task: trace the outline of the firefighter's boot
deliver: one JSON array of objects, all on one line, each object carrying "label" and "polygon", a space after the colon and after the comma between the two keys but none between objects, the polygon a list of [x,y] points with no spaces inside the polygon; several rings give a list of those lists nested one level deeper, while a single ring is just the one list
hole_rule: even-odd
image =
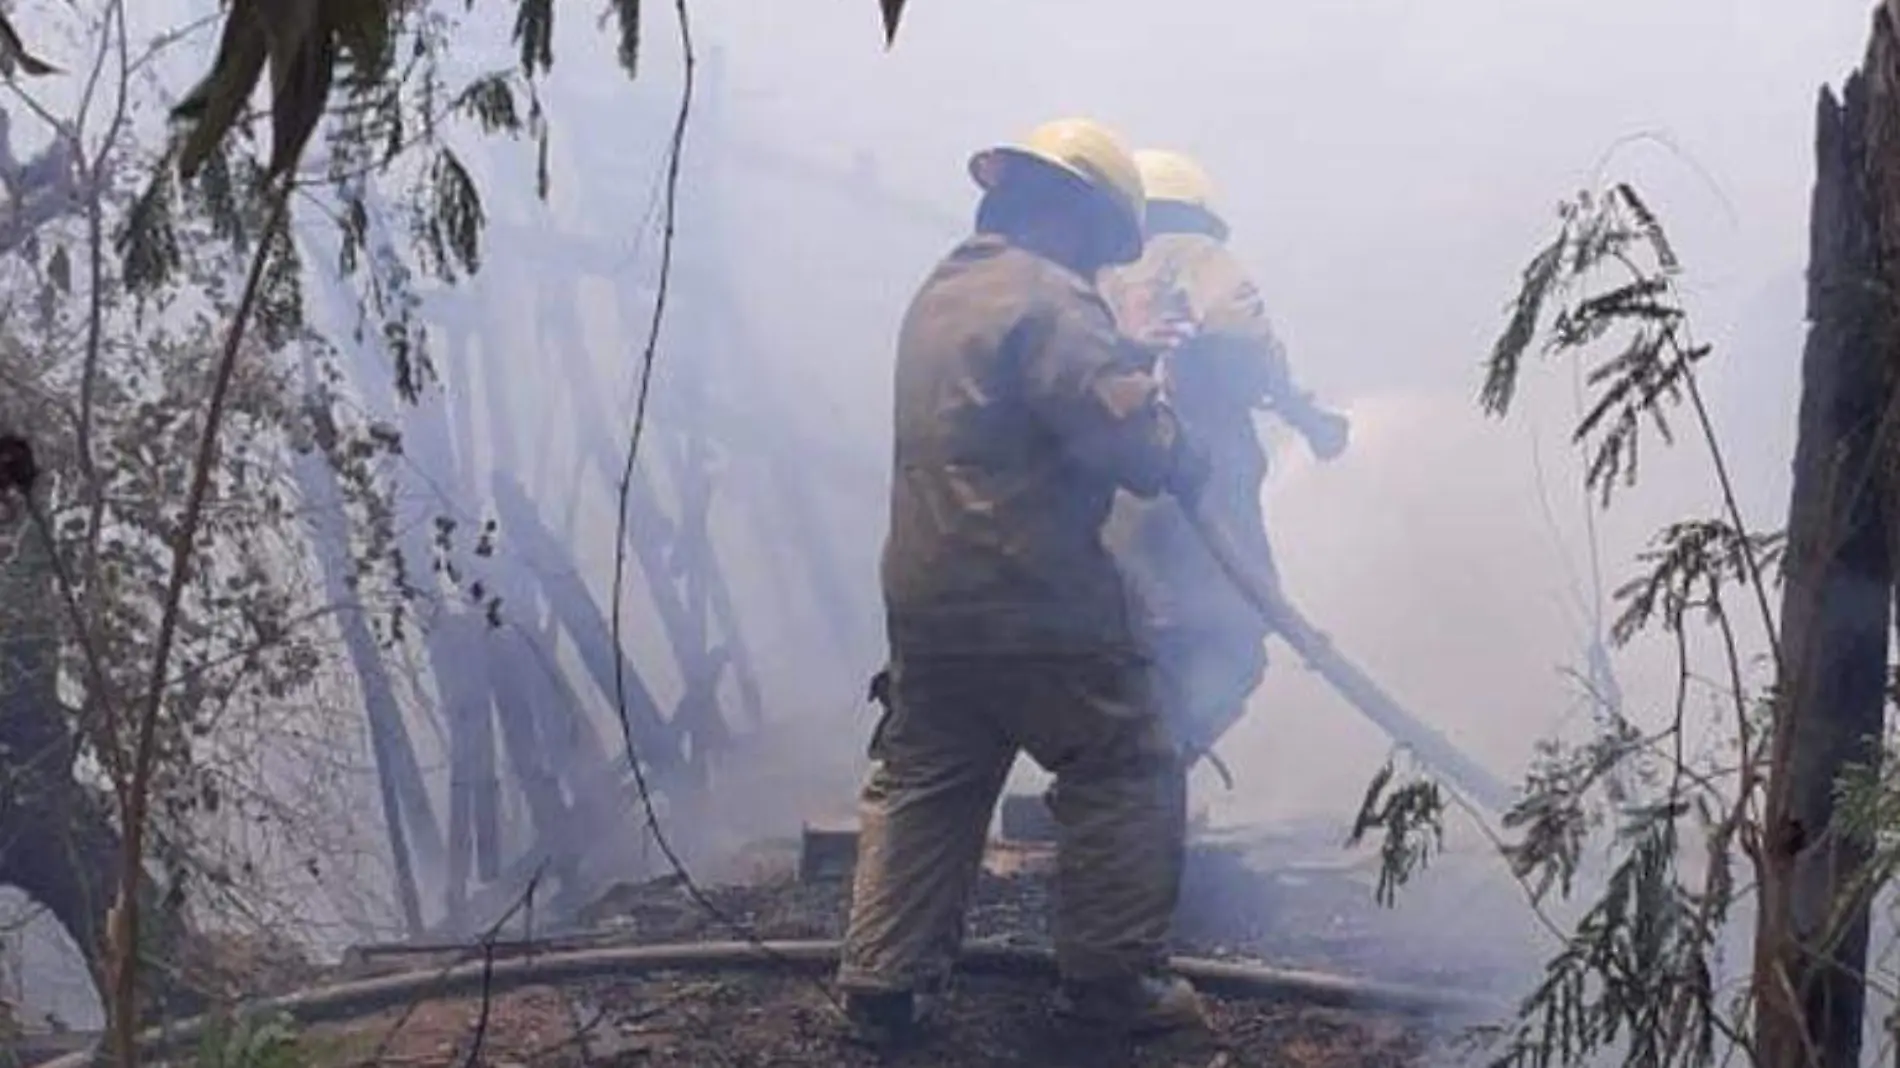
[{"label": "firefighter's boot", "polygon": [[1207,1027],[1208,1023],[1204,1005],[1197,991],[1188,981],[1177,976],[1164,974],[1122,979],[1064,983],[1057,994],[1057,1013],[1081,1025],[1111,1028],[1132,1036]]}]

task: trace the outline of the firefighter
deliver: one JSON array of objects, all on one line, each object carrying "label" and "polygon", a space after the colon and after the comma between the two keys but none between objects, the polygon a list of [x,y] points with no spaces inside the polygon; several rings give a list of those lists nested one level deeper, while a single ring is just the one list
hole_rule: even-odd
[{"label": "firefighter", "polygon": [[[859,851],[839,978],[847,1016],[861,1038],[882,1043],[913,1037],[930,994],[941,989],[961,940],[965,901],[978,875],[993,809],[1013,761],[1022,750],[1055,777],[1052,805],[1059,828],[1055,927],[1059,1011],[1090,1024],[1146,1033],[1204,1021],[1195,989],[1166,970],[1166,951],[1179,885],[1186,802],[1182,761],[1160,719],[1124,579],[1100,538],[1115,495],[1193,497],[1204,483],[1208,465],[1160,400],[1150,351],[1123,334],[1094,282],[1101,268],[1140,256],[1144,197],[1134,160],[1113,132],[1082,118],[1045,123],[1020,143],[975,154],[969,170],[983,193],[974,232],[934,269],[910,305],[898,335],[891,525],[881,565],[890,661],[872,687],[886,705],[870,741],[871,771],[861,793]],[[1125,324],[1138,338],[1166,333],[1159,322]]]},{"label": "firefighter", "polygon": [[[1139,261],[1104,272],[1101,289],[1131,330],[1155,319],[1159,306],[1193,326],[1162,358],[1159,374],[1167,401],[1189,434],[1206,449],[1213,471],[1202,498],[1204,512],[1221,525],[1254,571],[1279,584],[1260,502],[1268,461],[1253,418],[1262,409],[1275,413],[1301,433],[1316,456],[1329,461],[1345,450],[1348,428],[1345,417],[1323,410],[1292,379],[1284,351],[1268,320],[1260,294],[1226,244],[1229,227],[1213,207],[1210,181],[1199,163],[1177,152],[1145,150],[1134,153],[1146,196],[1146,245]],[[1219,567],[1175,504],[1121,494],[1105,539],[1131,581],[1158,670],[1157,686],[1169,725],[1190,762],[1199,759],[1240,716],[1265,675],[1268,624]]]}]

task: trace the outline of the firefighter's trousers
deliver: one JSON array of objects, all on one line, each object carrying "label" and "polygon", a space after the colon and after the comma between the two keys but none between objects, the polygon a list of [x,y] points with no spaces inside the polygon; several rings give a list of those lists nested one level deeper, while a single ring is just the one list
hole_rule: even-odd
[{"label": "firefighter's trousers", "polygon": [[961,943],[966,903],[978,875],[994,806],[1017,752],[1024,751],[1056,778],[1050,802],[1059,827],[1054,936],[1058,969],[1067,980],[1115,979],[1157,969],[1164,963],[1184,858],[1185,790],[1180,757],[1157,713],[1148,664],[1135,660],[1082,657],[1043,659],[999,658],[903,659],[890,666],[889,703],[871,742],[872,770],[861,794],[859,851],[839,982],[848,991],[928,990],[946,976]]}]

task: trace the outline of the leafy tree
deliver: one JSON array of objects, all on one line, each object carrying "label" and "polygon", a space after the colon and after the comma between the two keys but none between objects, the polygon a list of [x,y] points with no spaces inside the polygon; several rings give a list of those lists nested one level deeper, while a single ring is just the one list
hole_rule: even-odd
[{"label": "leafy tree", "polygon": [[[242,780],[230,774],[233,739],[282,732],[295,699],[311,710],[329,662],[317,621],[335,610],[382,610],[391,639],[402,637],[406,602],[427,595],[396,550],[381,465],[401,448],[399,435],[311,395],[272,355],[302,351],[325,384],[321,397],[347,397],[346,383],[302,315],[306,265],[288,235],[293,198],[330,217],[342,238],[339,270],[357,286],[364,326],[387,351],[400,395],[416,401],[433,378],[418,286],[453,282],[481,266],[482,194],[452,146],[460,134],[522,136],[537,144],[540,195],[546,196],[549,125],[535,88],[553,64],[553,0],[515,0],[516,64],[459,82],[445,71],[472,4],[234,0],[224,13],[212,68],[169,110],[173,136],[153,141],[161,92],[135,50],[123,0],[98,0],[73,14],[96,56],[79,112],[57,117],[21,90],[16,94],[75,155],[79,212],[45,218],[0,266],[13,275],[6,292],[37,294],[32,317],[8,316],[0,333],[0,368],[10,387],[0,402],[10,509],[0,540],[11,595],[0,604],[30,607],[0,620],[0,692],[39,733],[0,764],[35,771],[42,801],[85,823],[96,847],[73,870],[98,875],[98,852],[118,851],[117,890],[101,924],[63,916],[109,986],[108,1012],[121,1063],[132,1064],[136,1001],[149,838],[166,867],[162,919],[179,916],[195,896],[231,889],[247,862],[228,863],[205,828],[256,818]],[[350,489],[360,604],[325,605],[298,563],[308,555],[286,457],[317,451]],[[0,16],[0,73],[57,76],[64,70],[33,53]],[[638,0],[611,0],[620,64],[633,75],[641,44]],[[270,138],[261,153],[247,143],[251,99],[268,72]],[[393,194],[405,217],[377,218],[365,193],[373,184]],[[303,156],[321,131],[325,159],[306,171]],[[902,3],[883,3],[887,34],[894,34]],[[191,34],[187,26],[148,45],[158,51]]]},{"label": "leafy tree", "polygon": [[[98,45],[97,94],[62,116],[16,86],[17,114],[41,125],[54,147],[9,175],[16,190],[45,181],[16,205],[56,207],[27,215],[0,266],[12,307],[0,322],[0,430],[31,444],[37,475],[25,496],[8,495],[0,540],[7,594],[0,624],[0,702],[4,702],[7,849],[4,875],[52,909],[101,975],[108,971],[105,915],[124,866],[135,757],[143,748],[150,770],[140,790],[165,878],[146,902],[165,903],[152,933],[137,941],[181,968],[203,971],[197,939],[181,942],[186,914],[261,917],[285,871],[245,842],[263,828],[303,858],[343,855],[318,829],[349,824],[320,814],[345,794],[338,779],[309,780],[302,795],[262,769],[300,749],[308,756],[356,733],[326,685],[325,616],[346,606],[321,603],[303,561],[303,519],[283,461],[297,451],[319,451],[353,493],[366,600],[396,599],[387,566],[388,504],[375,469],[395,440],[347,413],[337,413],[322,434],[309,418],[295,377],[261,357],[304,340],[295,255],[281,234],[264,233],[258,167],[222,153],[184,193],[146,183],[158,155],[147,147],[163,116],[147,62],[184,38],[136,41],[120,4],[79,6],[68,24]],[[205,421],[206,390],[237,301],[228,276],[256,260],[258,328],[228,389],[227,434],[207,474],[197,557],[176,593],[176,650],[154,691],[155,715],[134,717],[134,698],[146,691],[154,626],[167,609],[182,498]]]},{"label": "leafy tree", "polygon": [[[1719,514],[1668,525],[1638,558],[1644,570],[1615,591],[1621,609],[1610,634],[1618,647],[1649,631],[1659,632],[1674,648],[1679,681],[1657,729],[1647,729],[1608,702],[1598,702],[1591,735],[1578,743],[1544,742],[1517,804],[1503,818],[1502,851],[1533,909],[1577,891],[1589,848],[1605,835],[1612,854],[1606,871],[1592,874],[1583,915],[1565,932],[1546,916],[1563,943],[1511,1023],[1478,1032],[1495,1066],[1575,1065],[1613,1051],[1628,1065],[1705,1065],[1728,1045],[1747,1046],[1741,1004],[1727,1001],[1718,982],[1721,941],[1729,919],[1751,883],[1734,870],[1735,851],[1757,839],[1764,782],[1766,696],[1745,655],[1752,637],[1773,646],[1776,630],[1768,599],[1782,537],[1746,529],[1701,392],[1698,370],[1710,347],[1694,340],[1676,286],[1683,268],[1662,226],[1632,187],[1617,184],[1601,194],[1584,193],[1560,207],[1558,232],[1525,268],[1520,292],[1488,362],[1480,403],[1492,415],[1509,412],[1528,353],[1594,361],[1584,377],[1592,395],[1572,435],[1587,457],[1585,483],[1607,507],[1617,487],[1635,482],[1646,428],[1665,444],[1674,440],[1672,413],[1685,410],[1707,452],[1724,506]],[[1444,801],[1428,778],[1403,779],[1388,768],[1371,784],[1354,836],[1380,827],[1387,837],[1386,879],[1401,883],[1427,859],[1420,849],[1440,829]],[[1711,631],[1722,653],[1719,685],[1727,723],[1703,721],[1695,710],[1691,634]],[[1690,747],[1713,731],[1727,744],[1698,752]],[[1707,861],[1685,865],[1686,853]]]}]

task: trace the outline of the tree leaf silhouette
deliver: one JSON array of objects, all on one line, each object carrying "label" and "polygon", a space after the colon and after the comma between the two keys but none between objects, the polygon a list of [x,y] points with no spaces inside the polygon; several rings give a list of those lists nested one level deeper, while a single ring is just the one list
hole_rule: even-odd
[{"label": "tree leaf silhouette", "polygon": [[275,178],[294,167],[324,111],[334,78],[340,37],[344,38],[359,64],[386,48],[389,10],[386,0],[233,0],[211,69],[172,111],[172,118],[192,123],[177,160],[180,175],[193,178],[236,123],[268,64],[271,76],[272,148],[267,172]]},{"label": "tree leaf silhouette", "polygon": [[17,69],[29,75],[40,76],[60,72],[59,68],[32,55],[27,49],[22,39],[4,14],[0,14],[0,75],[10,75]]},{"label": "tree leaf silhouette", "polygon": [[886,38],[887,48],[893,43],[907,0],[880,0],[881,11]]}]

